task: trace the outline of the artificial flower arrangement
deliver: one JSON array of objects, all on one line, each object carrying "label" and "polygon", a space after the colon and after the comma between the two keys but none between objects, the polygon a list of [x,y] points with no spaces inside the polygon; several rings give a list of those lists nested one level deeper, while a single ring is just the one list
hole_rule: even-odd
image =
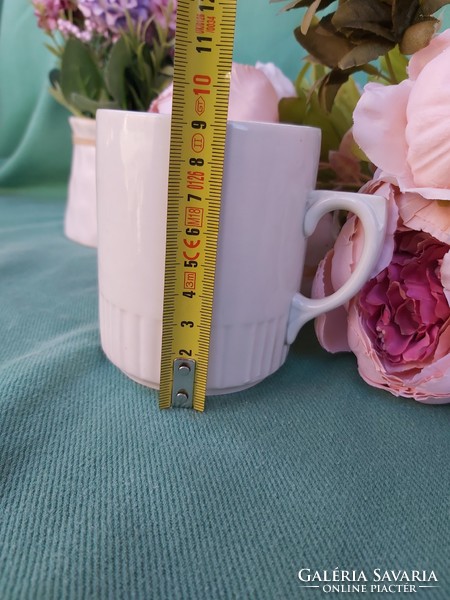
[{"label": "artificial flower arrangement", "polygon": [[54,97],[73,114],[78,116],[95,117],[97,108],[107,108],[146,111],[152,101],[171,80],[173,73],[173,50],[176,14],[176,0],[32,0],[39,27],[51,38],[47,48],[57,56],[58,66],[50,72],[51,91]]},{"label": "artificial flower arrangement", "polygon": [[56,68],[50,72],[51,92],[55,99],[72,113],[69,122],[72,133],[72,156],[63,233],[72,241],[93,247],[97,244],[96,190],[96,120],[96,111],[101,108],[137,111],[147,111],[151,102],[171,82],[173,75],[173,55],[177,0],[32,0],[38,25],[51,38],[47,48],[56,56]]},{"label": "artificial flower arrangement", "polygon": [[[308,7],[303,23],[296,31],[296,38],[311,54],[297,82],[298,98],[281,101],[280,108],[283,121],[320,125],[324,135],[320,183],[333,184],[338,189],[361,187],[361,192],[382,195],[388,200],[389,218],[385,246],[370,280],[348,304],[316,319],[316,331],[321,345],[330,352],[351,351],[356,355],[359,372],[365,381],[397,396],[410,397],[425,403],[450,403],[450,30],[437,34],[440,22],[431,14],[450,2],[443,0],[413,0],[406,2],[383,0],[341,0],[335,12],[330,12],[319,21],[315,16],[316,11],[336,4],[329,0],[302,0],[289,3],[287,9]],[[334,245],[319,265],[313,284],[313,296],[322,297],[338,289],[357,265],[362,248],[363,232],[355,216],[349,215],[338,235]],[[364,70],[370,79],[361,93],[354,81],[354,72]],[[308,68],[315,74],[306,84],[305,73]],[[381,56],[376,66],[368,62]]]}]

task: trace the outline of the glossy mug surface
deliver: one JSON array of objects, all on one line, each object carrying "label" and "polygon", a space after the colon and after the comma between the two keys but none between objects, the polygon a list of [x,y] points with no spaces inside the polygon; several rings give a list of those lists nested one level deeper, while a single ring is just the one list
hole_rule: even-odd
[{"label": "glossy mug surface", "polygon": [[[386,222],[386,204],[378,197],[352,193],[314,191],[320,151],[320,130],[308,127],[250,122],[228,122],[227,136],[207,390],[207,394],[222,394],[249,388],[277,370],[285,360],[290,346],[304,322],[347,301],[358,291],[369,277],[383,244]],[[97,172],[99,298],[101,344],[108,358],[129,377],[149,387],[159,388],[162,322],[170,128],[170,116],[136,112],[101,110],[97,112]],[[307,239],[324,213],[340,208],[352,211],[360,216],[365,229],[365,248],[357,269],[343,287],[327,299],[311,300],[299,294]]]}]

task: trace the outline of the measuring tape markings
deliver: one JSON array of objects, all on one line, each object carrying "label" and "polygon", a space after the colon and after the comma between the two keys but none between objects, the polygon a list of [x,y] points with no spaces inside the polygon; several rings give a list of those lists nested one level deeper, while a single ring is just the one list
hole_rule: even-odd
[{"label": "measuring tape markings", "polygon": [[217,249],[229,89],[235,18],[236,0],[178,0],[177,27],[170,154],[163,326],[161,362],[160,408],[167,408],[173,405],[193,407],[198,410],[204,409],[214,288],[214,278]]}]

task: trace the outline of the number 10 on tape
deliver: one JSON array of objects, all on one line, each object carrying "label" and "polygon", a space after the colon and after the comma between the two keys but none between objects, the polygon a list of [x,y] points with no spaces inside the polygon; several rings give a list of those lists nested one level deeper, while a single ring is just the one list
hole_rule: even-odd
[{"label": "number 10 on tape", "polygon": [[236,0],[178,0],[177,15],[169,175],[162,346],[161,359],[160,408],[175,406],[204,410],[211,329],[215,269],[217,250],[229,90],[235,25]]}]

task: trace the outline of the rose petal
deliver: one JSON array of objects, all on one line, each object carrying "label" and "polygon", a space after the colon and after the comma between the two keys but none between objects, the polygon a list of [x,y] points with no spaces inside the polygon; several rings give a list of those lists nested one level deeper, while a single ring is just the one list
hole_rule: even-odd
[{"label": "rose petal", "polygon": [[155,113],[166,114],[171,114],[172,110],[173,82],[164,89],[153,101],[150,105],[149,112]]},{"label": "rose petal", "polygon": [[413,82],[406,80],[397,85],[385,86],[380,84],[372,83],[367,84],[353,114],[354,119],[353,134],[355,140],[369,158],[376,166],[389,173],[395,175],[399,182],[403,181],[405,185],[413,185],[413,180],[406,159],[408,149],[405,138],[406,118],[406,109]]},{"label": "rose petal", "polygon": [[[357,358],[359,372],[362,378],[371,385],[384,389],[388,389],[383,374],[385,371],[384,367],[369,338],[360,320],[356,301],[352,301],[349,306],[348,317],[348,341],[350,348]],[[391,393],[395,393],[395,387],[393,392],[391,389]]]},{"label": "rose petal", "polygon": [[352,303],[349,309],[349,323],[348,332],[350,349],[355,353],[358,363],[358,369],[361,376],[367,383],[375,387],[389,392],[395,396],[409,397],[421,402],[433,404],[450,403],[450,354],[426,367],[418,374],[409,377],[407,374],[398,375],[386,373],[384,366],[378,355],[374,352],[373,347],[359,320],[358,312],[355,303]]},{"label": "rose petal", "polygon": [[431,358],[432,360],[438,334],[438,329],[436,325],[435,327],[429,328],[422,337],[415,339],[403,353],[403,362],[408,363],[414,363],[417,368],[422,369],[426,360]]},{"label": "rose petal", "polygon": [[384,277],[381,281],[376,281],[373,286],[367,294],[365,294],[364,298],[360,301],[376,307],[384,305],[386,301],[386,296],[388,280]]},{"label": "rose petal", "polygon": [[400,193],[396,197],[400,215],[405,225],[410,228],[419,231],[424,231],[430,234],[437,239],[447,244],[450,244],[450,203],[446,204],[431,200],[425,199],[420,195],[416,193]]},{"label": "rose petal", "polygon": [[400,388],[402,395],[411,397],[421,402],[435,404],[450,403],[450,353],[446,356],[428,365],[418,374],[413,377]]},{"label": "rose petal", "polygon": [[284,74],[274,63],[264,63],[257,61],[255,67],[259,70],[263,72],[274,88],[279,99],[286,97],[296,97],[297,95],[293,82],[287,77]]},{"label": "rose petal", "polygon": [[435,361],[439,360],[450,353],[450,319],[447,319],[441,328],[439,339],[436,349],[435,354]]},{"label": "rose petal", "polygon": [[415,187],[450,188],[450,79],[449,75],[450,55],[450,48],[437,56],[422,69],[410,92],[406,113],[407,117],[406,134],[406,140],[408,145],[407,160],[412,171]]},{"label": "rose petal", "polygon": [[233,63],[230,90],[228,119],[238,121],[249,121],[278,122],[279,118],[278,113],[278,97],[274,87],[264,73],[252,66]]},{"label": "rose petal", "polygon": [[[315,328],[316,334],[321,345],[328,351],[333,353],[350,350],[347,339],[347,316],[345,307],[340,307],[336,309],[320,316],[315,319]],[[312,298],[322,298],[332,294],[335,290],[331,281],[331,264],[333,260],[334,252],[332,249],[321,262],[318,267],[313,284],[312,293]]]},{"label": "rose petal", "polygon": [[441,268],[440,272],[442,287],[443,285],[444,294],[450,307],[450,251],[445,254],[441,263]]},{"label": "rose petal", "polygon": [[449,48],[450,42],[450,30],[448,29],[434,37],[426,47],[412,55],[408,67],[409,78],[413,80],[417,79],[421,71],[428,63],[445,50]]},{"label": "rose petal", "polygon": [[408,351],[408,347],[411,345],[412,337],[411,335],[399,335],[399,330],[393,323],[387,323],[383,330],[383,335],[386,352],[386,358],[388,354],[390,363],[394,362],[396,357],[398,362],[404,363],[409,361],[405,356]]},{"label": "rose petal", "polygon": [[394,234],[398,225],[398,209],[395,200],[395,188],[388,183],[382,180],[374,178],[360,189],[361,193],[375,194],[387,198],[388,214],[385,241],[376,265],[372,272],[371,277],[373,277],[387,267],[391,261],[394,249]]},{"label": "rose petal", "polygon": [[433,200],[448,201],[450,200],[450,189],[426,186],[427,187],[419,187],[412,185],[410,185],[404,180],[398,182],[398,184],[402,192],[408,192],[420,194],[422,196],[427,199]]},{"label": "rose petal", "polygon": [[395,316],[395,321],[398,325],[400,329],[401,334],[409,336],[413,334],[416,330],[417,324],[412,318],[411,311],[409,307],[409,302],[404,302],[397,310]]},{"label": "rose petal", "polygon": [[351,276],[361,255],[364,241],[364,236],[362,228],[359,224],[356,216],[351,216],[343,226],[334,246],[334,253],[330,269],[331,283],[334,290],[338,290]]}]

